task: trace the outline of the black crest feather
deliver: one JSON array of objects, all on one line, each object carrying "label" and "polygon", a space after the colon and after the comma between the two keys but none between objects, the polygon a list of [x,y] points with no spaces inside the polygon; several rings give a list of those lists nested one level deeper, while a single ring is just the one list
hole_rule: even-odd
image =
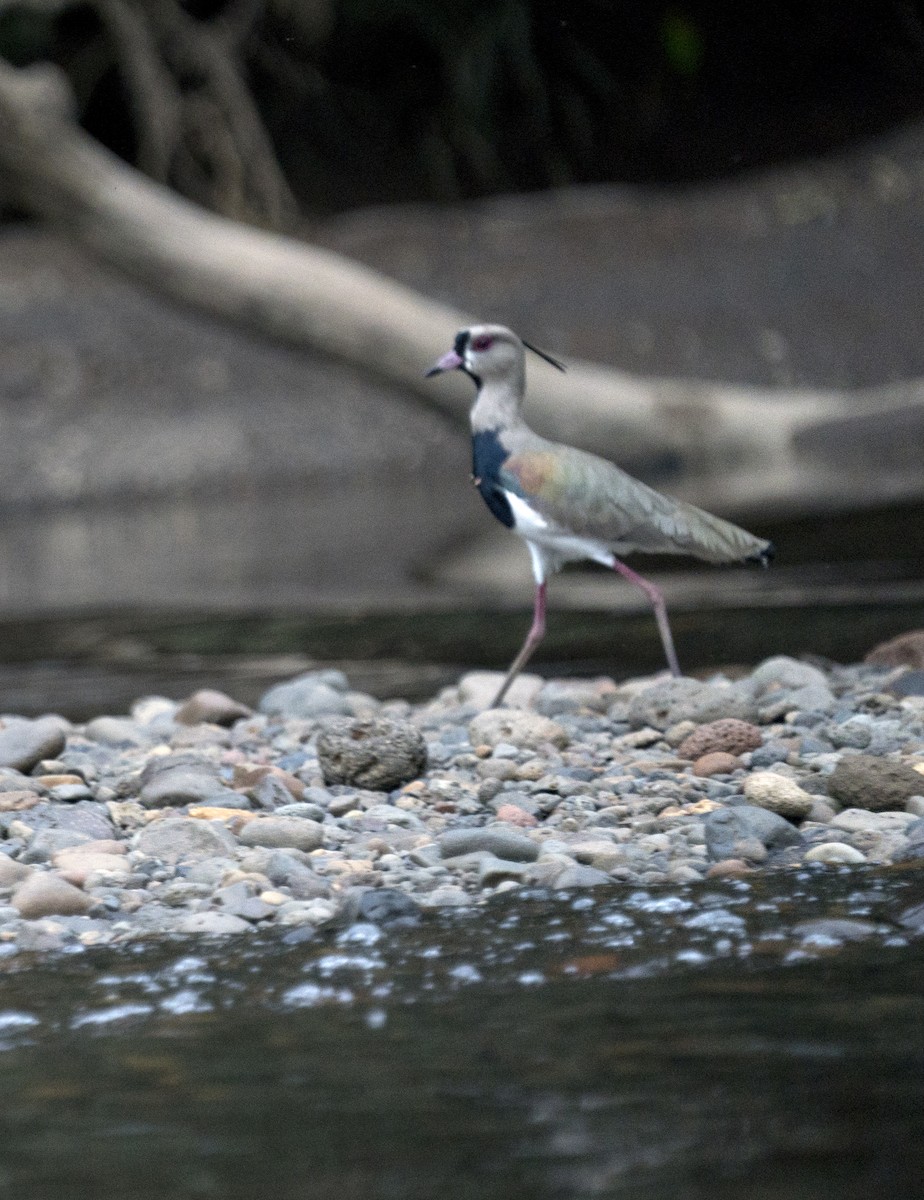
[{"label": "black crest feather", "polygon": [[567,370],[564,364],[549,354],[522,338],[523,345],[535,354],[563,373]]}]

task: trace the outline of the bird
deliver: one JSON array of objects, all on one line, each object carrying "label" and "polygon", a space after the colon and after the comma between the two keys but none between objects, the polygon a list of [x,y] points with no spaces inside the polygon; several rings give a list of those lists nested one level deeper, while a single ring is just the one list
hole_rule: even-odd
[{"label": "bird", "polygon": [[527,543],[535,582],[533,622],[490,707],[498,707],[545,635],[547,580],[569,562],[587,559],[611,568],[641,590],[652,606],[668,667],[675,678],[681,674],[662,590],[622,562],[622,556],[636,551],[661,554],[683,554],[713,563],[754,562],[767,566],[774,555],[774,544],[689,503],[665,496],[600,456],[541,437],[526,425],[522,413],[525,391],[525,352],[527,348],[561,371],[566,367],[558,360],[499,324],[479,324],[458,330],[452,347],[425,372],[427,378],[458,369],[470,377],[478,390],[470,413],[473,461],[472,480],[494,517]]}]

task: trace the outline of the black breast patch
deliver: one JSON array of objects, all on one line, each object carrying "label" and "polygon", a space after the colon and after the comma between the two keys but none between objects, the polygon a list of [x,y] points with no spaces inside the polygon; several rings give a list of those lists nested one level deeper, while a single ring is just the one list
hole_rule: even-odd
[{"label": "black breast patch", "polygon": [[502,445],[497,430],[487,430],[473,434],[472,442],[473,452],[473,479],[482,497],[495,517],[506,527],[513,528],[515,523],[513,513],[499,478],[500,469],[510,454]]}]

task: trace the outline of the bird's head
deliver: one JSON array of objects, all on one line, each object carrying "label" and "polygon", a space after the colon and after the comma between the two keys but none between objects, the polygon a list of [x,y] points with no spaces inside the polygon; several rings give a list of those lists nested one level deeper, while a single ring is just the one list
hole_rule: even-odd
[{"label": "bird's head", "polygon": [[564,370],[563,366],[554,359],[523,341],[508,328],[500,325],[482,324],[460,330],[456,335],[453,349],[442,356],[426,373],[428,377],[451,370],[462,370],[472,378],[480,388],[487,381],[522,381],[523,373],[524,345],[528,347],[559,369]]}]

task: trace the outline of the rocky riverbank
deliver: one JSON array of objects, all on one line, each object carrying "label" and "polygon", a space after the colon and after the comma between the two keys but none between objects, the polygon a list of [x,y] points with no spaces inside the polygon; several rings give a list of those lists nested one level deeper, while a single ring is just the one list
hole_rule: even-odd
[{"label": "rocky riverbank", "polygon": [[485,710],[498,676],[472,673],[424,705],[385,701],[352,691],[340,672],[315,672],[269,690],[255,713],[221,693],[201,692],[180,703],[156,697],[138,700],[129,716],[101,716],[81,726],[53,714],[33,721],[7,716],[0,734],[0,953],[125,943],[163,935],[230,935],[274,927],[291,940],[338,921],[412,919],[427,908],[473,906],[489,896],[529,888],[557,890],[691,885],[705,879],[774,871],[924,867],[924,703],[919,672],[866,665],[824,668],[775,657],[741,679],[542,680],[530,675],[516,682],[510,708]]}]

